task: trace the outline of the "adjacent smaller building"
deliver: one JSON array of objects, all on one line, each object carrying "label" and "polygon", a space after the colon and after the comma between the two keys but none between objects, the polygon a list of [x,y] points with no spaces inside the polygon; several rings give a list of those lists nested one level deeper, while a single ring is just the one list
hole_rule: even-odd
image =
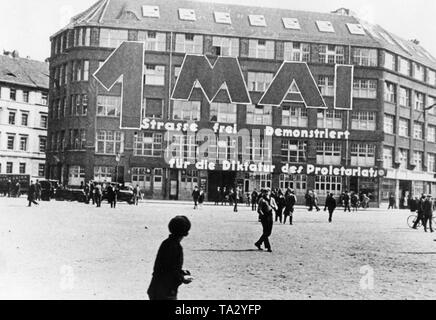
[{"label": "adjacent smaller building", "polygon": [[48,110],[49,68],[47,63],[28,59],[20,58],[15,54],[0,56],[0,174],[17,174],[30,175],[32,179],[43,179],[45,175],[45,155],[47,142]]}]

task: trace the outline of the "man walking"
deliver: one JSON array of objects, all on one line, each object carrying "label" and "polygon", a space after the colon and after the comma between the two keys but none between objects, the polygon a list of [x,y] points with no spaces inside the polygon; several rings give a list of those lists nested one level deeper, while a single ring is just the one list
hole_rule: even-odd
[{"label": "man walking", "polygon": [[427,199],[424,202],[423,209],[424,213],[424,217],[423,221],[424,231],[427,232],[427,221],[429,224],[429,228],[431,233],[433,233],[434,232],[432,224],[433,212],[433,203],[431,195],[427,195]]},{"label": "man walking", "polygon": [[36,205],[40,205],[35,201],[36,195],[36,187],[32,180],[29,188],[28,195],[28,199],[29,203],[28,207],[31,207],[32,203]]},{"label": "man walking", "polygon": [[193,199],[194,203],[194,210],[198,209],[198,202],[200,195],[200,193],[197,185],[194,189],[194,190],[192,194]]},{"label": "man walking", "polygon": [[138,206],[140,197],[141,196],[141,192],[139,186],[140,185],[136,185],[136,186],[133,190],[134,199],[134,203],[137,207]]},{"label": "man walking", "polygon": [[391,193],[390,192],[389,201],[389,205],[388,210],[391,209],[395,209],[395,196]]},{"label": "man walking", "polygon": [[285,196],[285,200],[284,219],[283,224],[287,224],[286,223],[287,218],[289,215],[290,225],[293,225],[293,219],[294,207],[297,201],[297,199],[295,195],[293,190],[288,189],[286,192]]},{"label": "man walking", "polygon": [[256,189],[255,188],[251,195],[251,199],[252,211],[256,211],[257,209],[257,204],[259,200],[259,195]]},{"label": "man walking", "polygon": [[422,194],[421,199],[417,202],[416,206],[417,218],[412,228],[417,230],[417,226],[420,222],[424,223],[424,208],[425,196],[426,195]]},{"label": "man walking", "polygon": [[41,183],[40,185],[39,180],[36,180],[35,188],[36,192],[36,199],[39,201],[41,201],[41,190],[42,192]]},{"label": "man walking", "polygon": [[335,201],[333,193],[330,193],[327,198],[326,201],[324,210],[325,212],[328,208],[329,216],[329,223],[332,223],[332,220],[333,214],[337,206],[336,199]]},{"label": "man walking", "polygon": [[264,244],[268,252],[272,252],[271,245],[269,241],[269,237],[270,237],[272,233],[273,223],[273,210],[270,204],[269,195],[270,197],[270,190],[261,190],[261,198],[258,205],[258,211],[262,225],[263,231],[262,235],[259,240],[254,245],[260,250],[262,250],[261,245]]},{"label": "man walking", "polygon": [[348,211],[347,210],[351,213],[350,202],[350,196],[348,192],[349,191],[345,191],[344,195],[343,193],[343,198],[344,212]]},{"label": "man walking", "polygon": [[102,186],[99,184],[97,184],[94,189],[95,201],[97,208],[101,207],[102,195]]}]

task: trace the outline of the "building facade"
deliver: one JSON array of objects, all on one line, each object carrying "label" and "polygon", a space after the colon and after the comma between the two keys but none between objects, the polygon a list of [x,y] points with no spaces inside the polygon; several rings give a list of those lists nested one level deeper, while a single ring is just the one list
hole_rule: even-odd
[{"label": "building facade", "polygon": [[[386,201],[391,193],[396,195],[398,201],[408,194],[432,193],[436,197],[436,109],[426,109],[436,102],[436,60],[415,41],[406,41],[377,26],[369,24],[341,9],[329,14],[182,1],[103,0],[73,19],[70,24],[51,37],[49,129],[47,157],[48,177],[72,186],[91,180],[103,182],[117,181],[140,186],[148,197],[159,199],[190,199],[194,186],[201,186],[211,200],[215,197],[218,187],[239,185],[245,193],[262,187],[293,188],[302,202],[307,189],[316,191],[322,200],[329,191],[337,195],[344,191],[369,192],[376,204]],[[108,91],[94,76],[124,41],[144,42],[143,91],[139,120],[162,122],[162,126],[144,126],[138,129],[120,129],[124,97],[121,77]],[[208,79],[194,82],[188,99],[173,99],[173,93],[181,74],[187,54],[208,57],[212,69],[219,57],[236,57],[250,97],[250,104],[232,103],[229,86],[220,87],[211,101],[206,95]],[[246,170],[236,167],[211,169],[199,165],[201,140],[182,131],[176,133],[167,142],[167,123],[193,123],[200,129],[212,129],[217,125],[236,129],[261,130],[260,139],[249,138],[249,145],[241,148],[232,136],[220,137],[211,151],[222,160],[238,159],[244,155],[251,163],[264,162],[275,166],[275,170]],[[285,61],[306,63],[327,108],[308,108],[303,95],[303,83],[292,83],[281,105],[259,104]],[[337,93],[349,86],[352,93],[352,102],[344,108],[337,108]],[[351,82],[335,76],[339,65],[353,66]],[[342,140],[327,134],[314,136],[301,132],[327,129],[344,133]],[[347,170],[374,168],[379,175],[366,176],[353,171],[334,171],[330,166]],[[266,131],[271,130],[296,130],[296,134],[273,134],[273,139],[266,139]],[[169,152],[190,165],[171,165],[166,157]],[[327,169],[309,173],[307,165],[315,165]],[[115,66],[113,76],[118,77],[119,70]],[[293,171],[288,168],[301,167],[306,169]]]},{"label": "building facade", "polygon": [[48,117],[49,68],[48,63],[4,55],[0,57],[0,174],[30,175],[31,179],[41,179],[45,178]]}]

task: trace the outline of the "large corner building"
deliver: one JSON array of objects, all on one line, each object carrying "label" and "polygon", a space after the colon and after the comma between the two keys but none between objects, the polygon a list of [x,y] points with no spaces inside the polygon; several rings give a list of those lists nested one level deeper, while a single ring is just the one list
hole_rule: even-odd
[{"label": "large corner building", "polygon": [[[322,199],[328,191],[338,195],[345,190],[370,193],[375,204],[386,201],[392,192],[399,200],[407,194],[431,193],[436,197],[436,108],[426,109],[436,103],[436,60],[416,41],[404,40],[379,26],[362,21],[346,8],[330,13],[321,13],[186,1],[128,0],[102,0],[81,14],[73,17],[70,24],[51,37],[49,129],[48,137],[47,176],[69,185],[79,185],[83,181],[115,181],[140,185],[147,197],[158,199],[189,199],[195,185],[203,186],[210,200],[216,195],[217,187],[238,184],[246,192],[263,187],[294,188],[301,201],[307,189],[314,189]],[[144,88],[142,117],[164,122],[194,121],[201,128],[211,128],[217,123],[252,129],[278,128],[285,129],[327,129],[349,132],[348,139],[340,139],[274,136],[271,145],[259,140],[243,151],[252,156],[271,157],[275,166],[314,164],[324,166],[376,168],[385,174],[376,177],[346,176],[326,171],[321,174],[287,173],[279,170],[272,172],[213,171],[199,170],[194,166],[179,169],[170,167],[164,159],[165,146],[163,130],[120,130],[121,82],[108,91],[95,80],[93,75],[117,47],[124,41],[140,41],[145,43]],[[237,57],[251,98],[251,105],[231,104],[224,87],[210,103],[198,85],[194,87],[189,101],[172,100],[172,93],[186,53],[207,56],[212,62],[219,56]],[[302,102],[284,102],[281,106],[262,105],[258,102],[284,61],[306,62],[327,105],[327,110],[307,109]],[[335,83],[335,65],[354,65],[352,110],[338,110],[333,107],[335,90],[345,84]],[[197,141],[183,137],[177,140],[185,161],[196,156],[189,152],[198,148]],[[230,140],[217,145],[219,155],[225,158],[237,151]],[[295,85],[289,93],[299,93]]]}]

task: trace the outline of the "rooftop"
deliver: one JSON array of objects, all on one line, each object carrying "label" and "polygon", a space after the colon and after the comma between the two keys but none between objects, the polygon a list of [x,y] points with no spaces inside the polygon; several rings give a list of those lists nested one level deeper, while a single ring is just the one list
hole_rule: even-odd
[{"label": "rooftop", "polygon": [[23,58],[4,56],[6,55],[0,55],[0,82],[4,82],[12,84],[16,84],[31,87],[45,89],[49,89],[49,66],[47,63]]},{"label": "rooftop", "polygon": [[341,8],[331,13],[323,13],[283,9],[234,5],[183,0],[100,0],[87,10],[73,18],[70,24],[64,29],[82,25],[90,25],[120,28],[131,28],[158,31],[180,31],[204,34],[233,36],[266,39],[349,45],[382,48],[431,67],[436,68],[436,59],[427,51],[417,43],[403,39],[389,32],[380,26],[368,23],[360,19],[349,9]]}]

